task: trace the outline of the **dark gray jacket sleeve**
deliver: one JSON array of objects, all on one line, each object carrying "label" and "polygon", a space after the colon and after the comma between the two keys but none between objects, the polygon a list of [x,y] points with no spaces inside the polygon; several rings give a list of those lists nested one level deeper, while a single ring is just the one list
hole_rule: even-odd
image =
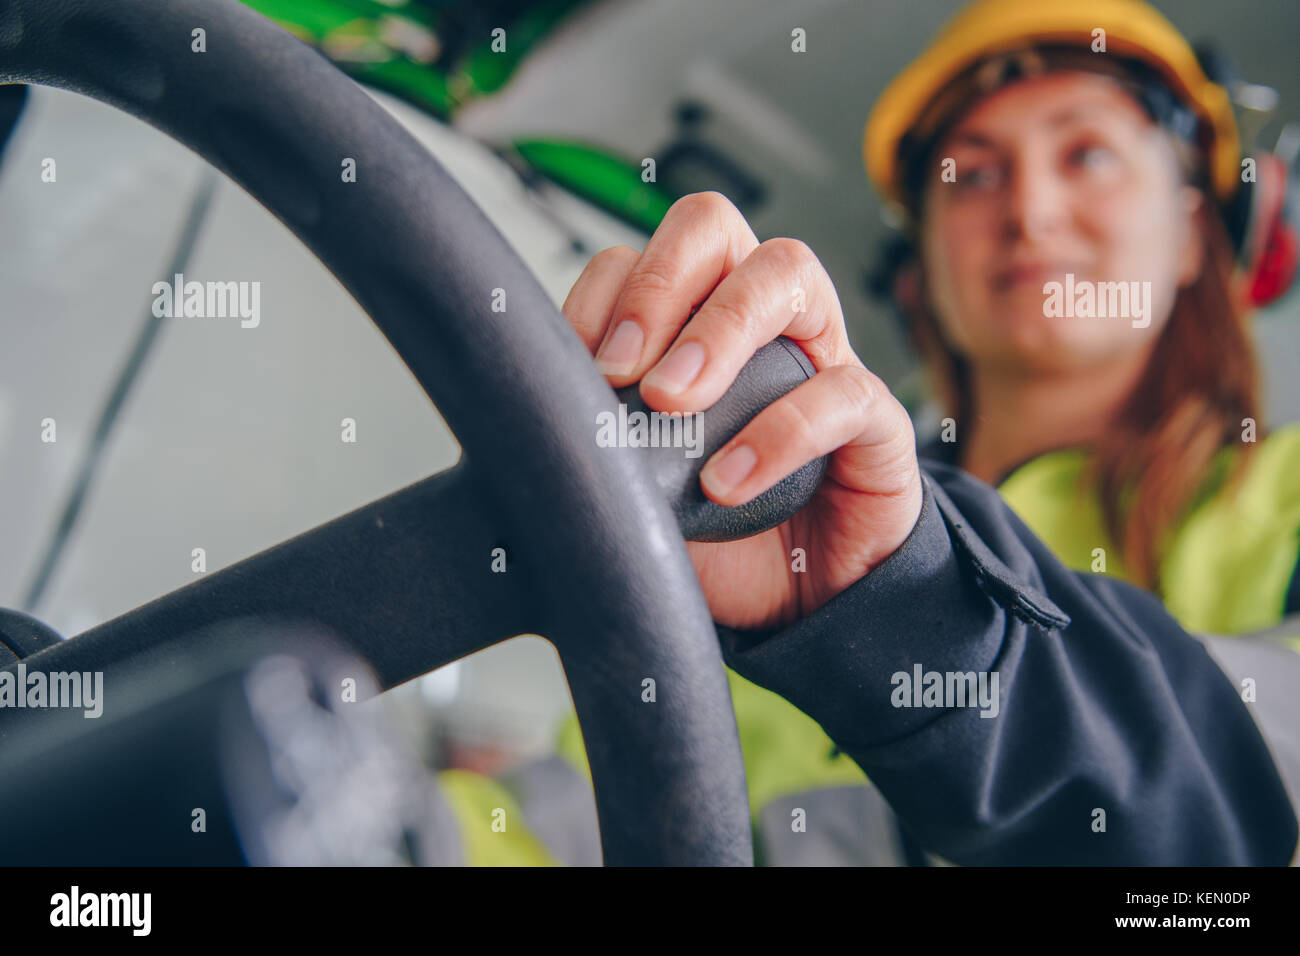
[{"label": "dark gray jacket sleeve", "polygon": [[[814,718],[880,789],[908,829],[926,849],[958,864],[1287,864],[1297,848],[1297,821],[1274,761],[1237,690],[1197,639],[1184,632],[1156,597],[1119,579],[1068,570],[989,486],[955,467],[922,458],[923,503],[917,525],[895,553],[820,609],[783,630],[756,632],[717,627],[726,661],[736,672],[780,694]],[[998,708],[971,706],[917,706],[898,674],[912,675],[921,673],[997,674]]]}]

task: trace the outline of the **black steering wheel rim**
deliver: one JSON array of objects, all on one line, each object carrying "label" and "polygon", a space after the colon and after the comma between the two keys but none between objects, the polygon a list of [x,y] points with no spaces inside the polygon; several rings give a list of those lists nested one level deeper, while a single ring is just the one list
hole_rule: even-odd
[{"label": "black steering wheel rim", "polygon": [[[631,448],[595,448],[592,424],[612,395],[577,336],[503,237],[427,151],[357,85],[309,47],[234,0],[0,0],[0,81],[56,86],[90,96],[136,116],[178,140],[243,187],[287,226],[333,273],[379,327],[454,431],[464,451],[454,475],[432,479],[427,494],[451,494],[508,534],[511,585],[530,598],[528,616],[512,622],[549,638],[561,656],[587,744],[607,864],[749,864],[752,860],[749,814],[736,726],[713,624],[670,507]],[[110,659],[122,649],[170,638],[165,598],[43,653]],[[414,656],[425,671],[463,654],[403,645],[400,669],[383,637],[352,633],[343,637],[375,664],[386,687],[414,675]],[[183,589],[210,602],[237,600],[249,576],[229,575],[224,584]],[[461,556],[479,575],[492,575],[487,551]],[[345,157],[357,163],[354,183],[339,175]],[[642,700],[642,679],[656,681],[655,701]],[[205,30],[206,52],[192,49],[192,30]],[[499,633],[478,646],[514,635]]]}]

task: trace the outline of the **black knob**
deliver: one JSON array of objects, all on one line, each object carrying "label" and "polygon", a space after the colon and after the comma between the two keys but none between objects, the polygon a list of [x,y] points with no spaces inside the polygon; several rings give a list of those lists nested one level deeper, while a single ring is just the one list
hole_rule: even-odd
[{"label": "black knob", "polygon": [[814,375],[815,369],[799,347],[783,336],[761,348],[739,374],[729,391],[712,407],[695,415],[671,416],[651,410],[642,400],[636,383],[616,391],[621,408],[599,416],[597,440],[601,445],[616,442],[638,448],[673,508],[684,537],[698,541],[730,541],[752,536],[786,521],[809,501],[826,473],[827,456],[808,463],[751,502],[733,508],[719,506],[704,496],[698,474],[710,457],[768,405]]}]

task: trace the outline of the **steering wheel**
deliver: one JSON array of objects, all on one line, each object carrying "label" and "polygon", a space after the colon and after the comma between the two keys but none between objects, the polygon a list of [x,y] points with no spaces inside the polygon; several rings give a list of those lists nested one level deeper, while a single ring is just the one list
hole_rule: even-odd
[{"label": "steering wheel", "polygon": [[[753,851],[743,765],[719,645],[682,536],[721,541],[771,528],[803,505],[822,477],[825,460],[812,463],[748,506],[724,510],[703,498],[696,475],[703,462],[761,408],[814,372],[800,350],[781,339],[762,350],[702,422],[705,450],[694,462],[675,448],[597,447],[599,413],[638,401],[634,386],[616,395],[597,372],[583,344],[506,241],[429,153],[357,85],[308,46],[234,0],[0,0],[0,81],[52,85],[87,95],[133,114],[182,142],[246,189],[314,251],[376,323],[458,436],[463,459],[451,468],[24,659],[29,669],[96,671],[132,655],[183,655],[186,641],[215,619],[256,615],[300,615],[322,623],[370,663],[385,689],[520,633],[540,633],[555,645],[565,669],[590,761],[607,865],[750,864]],[[507,554],[507,573],[491,570],[497,547]],[[654,702],[641,700],[644,678],[657,682]],[[355,160],[355,182],[339,175],[345,158]],[[193,50],[193,30],[205,30],[206,52]]]}]

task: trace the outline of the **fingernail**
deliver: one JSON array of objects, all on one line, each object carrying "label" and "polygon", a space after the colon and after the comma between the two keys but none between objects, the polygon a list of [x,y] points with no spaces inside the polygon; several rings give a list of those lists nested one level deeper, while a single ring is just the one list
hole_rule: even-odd
[{"label": "fingernail", "polygon": [[623,375],[631,372],[639,360],[644,344],[644,335],[639,325],[633,321],[625,320],[619,324],[610,338],[598,352],[595,358],[596,367],[605,375]]},{"label": "fingernail", "polygon": [[757,463],[757,456],[754,450],[747,445],[740,445],[724,455],[720,460],[715,458],[709,462],[701,472],[701,480],[707,490],[717,497],[722,497],[741,483],[753,470]]},{"label": "fingernail", "polygon": [[705,362],[705,350],[699,342],[689,341],[674,348],[667,357],[654,367],[644,379],[644,383],[672,394],[679,393],[688,387],[698,376]]}]

